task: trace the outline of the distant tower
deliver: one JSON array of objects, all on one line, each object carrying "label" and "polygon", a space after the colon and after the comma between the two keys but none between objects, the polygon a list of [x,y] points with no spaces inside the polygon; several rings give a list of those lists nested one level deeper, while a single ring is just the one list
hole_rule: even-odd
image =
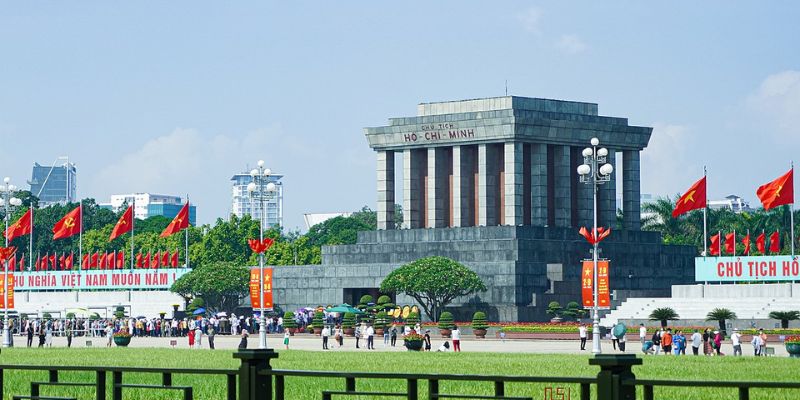
[{"label": "distant tower", "polygon": [[[247,185],[252,182],[252,178],[248,172],[236,173],[231,179],[232,183],[232,206],[231,213],[240,218],[245,215],[249,215],[257,221],[260,217],[260,209],[259,205],[251,200],[247,189]],[[268,181],[276,184],[276,191],[272,197],[266,202],[266,209],[265,226],[270,227],[278,225],[283,226],[283,187],[280,181],[284,176],[281,174],[271,174]]]},{"label": "distant tower", "polygon": [[31,178],[28,182],[31,193],[39,199],[39,206],[48,206],[54,204],[64,204],[77,201],[76,188],[76,179],[77,173],[75,164],[69,162],[69,157],[59,157],[52,165],[48,166],[34,162]]}]

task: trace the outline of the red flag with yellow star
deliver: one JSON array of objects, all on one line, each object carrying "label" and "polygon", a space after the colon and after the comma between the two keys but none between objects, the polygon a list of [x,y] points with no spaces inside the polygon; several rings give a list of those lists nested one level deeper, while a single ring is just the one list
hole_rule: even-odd
[{"label": "red flag with yellow star", "polygon": [[781,205],[791,204],[794,202],[793,183],[793,167],[789,172],[778,178],[773,181],[759,187],[756,193],[763,205],[765,210],[768,210]]},{"label": "red flag with yellow star", "polygon": [[30,234],[32,229],[32,210],[28,209],[18,220],[8,227],[8,228],[5,232],[5,236],[10,243],[16,237]]},{"label": "red flag with yellow star", "polygon": [[81,229],[81,219],[82,206],[78,206],[67,214],[59,221],[55,225],[53,229],[54,237],[53,235],[53,240],[67,238],[80,233]]},{"label": "red flag with yellow star", "polygon": [[189,203],[187,202],[181,209],[173,220],[164,230],[159,237],[167,237],[171,235],[179,232],[189,226]]},{"label": "red flag with yellow star", "polygon": [[706,191],[706,178],[705,176],[696,182],[677,200],[675,208],[672,213],[672,217],[676,218],[680,215],[692,210],[705,208],[707,202]]},{"label": "red flag with yellow star", "polygon": [[125,233],[130,232],[133,226],[133,206],[129,206],[119,219],[112,231],[110,237],[109,241],[112,241],[116,238]]}]

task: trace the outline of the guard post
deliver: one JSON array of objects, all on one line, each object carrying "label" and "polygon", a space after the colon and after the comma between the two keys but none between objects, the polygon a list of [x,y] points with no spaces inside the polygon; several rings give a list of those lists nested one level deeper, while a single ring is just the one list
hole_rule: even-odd
[{"label": "guard post", "polygon": [[620,400],[635,400],[636,396],[636,389],[634,385],[623,385],[622,380],[636,379],[631,366],[643,364],[643,360],[632,354],[616,354],[612,355],[600,354],[589,360],[589,364],[600,366],[601,369],[597,377],[597,399]]},{"label": "guard post", "polygon": [[239,369],[239,400],[243,400],[272,399],[272,376],[261,374],[265,371],[271,370],[270,360],[278,357],[278,353],[271,349],[244,349],[236,352],[233,356],[241,360],[241,365]]}]

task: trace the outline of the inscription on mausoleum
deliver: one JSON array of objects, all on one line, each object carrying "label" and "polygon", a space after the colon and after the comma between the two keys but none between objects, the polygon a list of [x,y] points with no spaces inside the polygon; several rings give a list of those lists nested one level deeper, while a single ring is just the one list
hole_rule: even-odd
[{"label": "inscription on mausoleum", "polygon": [[403,141],[407,143],[428,142],[442,141],[447,140],[466,139],[475,138],[475,133],[474,128],[459,128],[457,124],[453,123],[438,123],[436,124],[427,124],[419,125],[417,129],[412,132],[402,134],[403,136]]}]

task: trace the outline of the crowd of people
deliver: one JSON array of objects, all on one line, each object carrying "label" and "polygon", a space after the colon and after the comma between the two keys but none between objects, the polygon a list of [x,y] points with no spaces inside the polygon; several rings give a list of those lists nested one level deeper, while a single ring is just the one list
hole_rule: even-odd
[{"label": "crowd of people", "polygon": [[[708,356],[721,356],[726,355],[721,351],[723,343],[729,340],[733,348],[733,356],[739,356],[743,355],[742,344],[745,339],[738,329],[734,329],[728,339],[723,332],[709,328],[702,330],[698,329],[686,330],[679,328],[673,329],[668,327],[659,329],[650,335],[643,323],[639,325],[639,339],[642,346],[642,352],[649,355],[686,355],[689,348],[691,348],[691,354],[696,356],[702,354]],[[749,340],[755,356],[767,356],[767,334],[760,328]],[[610,328],[608,337],[611,341],[613,348],[625,352],[626,335],[615,336]],[[588,333],[587,326],[582,324],[579,328],[580,349],[585,350]]]},{"label": "crowd of people", "polygon": [[[403,337],[413,334],[420,334],[422,337],[424,351],[432,351],[432,345],[430,333],[430,328],[423,331],[419,322],[414,327],[407,325],[403,326],[402,331],[395,322],[389,327],[383,329],[383,348],[396,347],[399,335]],[[365,348],[369,350],[375,350],[375,341],[376,331],[372,325],[366,322],[362,322],[354,327],[353,337],[354,341],[354,345],[356,349]],[[326,324],[323,327],[321,332],[322,346],[322,350],[330,350],[334,348],[329,342],[332,337],[338,349],[344,347],[345,330],[340,323]],[[461,333],[456,325],[451,331],[452,351],[461,352]],[[451,346],[449,341],[444,341],[437,351],[442,352],[450,351]],[[288,350],[288,332],[284,338],[284,344]]]}]

